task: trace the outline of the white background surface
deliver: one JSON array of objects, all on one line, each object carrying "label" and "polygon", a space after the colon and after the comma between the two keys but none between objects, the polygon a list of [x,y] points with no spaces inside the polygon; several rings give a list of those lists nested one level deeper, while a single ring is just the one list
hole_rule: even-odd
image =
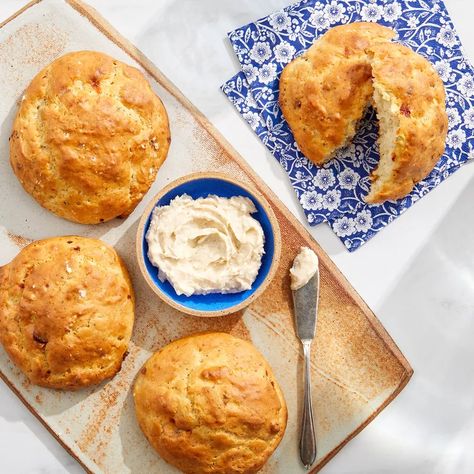
[{"label": "white background surface", "polygon": [[[469,474],[474,473],[474,296],[474,165],[467,165],[360,249],[351,255],[324,224],[309,230],[377,315],[413,366],[415,375],[399,397],[322,470],[327,474],[399,474]],[[303,214],[284,172],[219,90],[219,86],[239,69],[226,37],[226,32],[286,6],[290,0],[113,0],[88,0],[90,4],[155,63],[211,121],[305,225]],[[0,382],[0,473],[81,473],[82,469],[36,420],[6,386]],[[445,0],[469,58],[474,61],[473,4],[467,0]],[[7,17],[23,6],[23,0],[0,0],[0,20]]]}]

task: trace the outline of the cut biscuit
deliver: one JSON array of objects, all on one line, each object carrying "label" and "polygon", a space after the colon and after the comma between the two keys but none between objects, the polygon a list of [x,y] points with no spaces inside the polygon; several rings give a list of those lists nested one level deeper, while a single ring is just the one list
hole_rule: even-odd
[{"label": "cut biscuit", "polygon": [[407,47],[391,42],[396,33],[392,30],[376,24],[359,22],[333,28],[316,41],[305,53],[286,66],[282,73],[280,83],[280,105],[284,116],[293,133],[297,145],[306,157],[318,165],[322,165],[332,159],[337,151],[348,143],[355,135],[358,123],[369,105],[375,106],[379,123],[379,136],[378,140],[380,160],[371,177],[372,183],[370,191],[365,200],[369,203],[380,203],[401,198],[410,193],[414,185],[429,174],[443,153],[447,131],[447,117],[445,107],[444,85],[429,61]]},{"label": "cut biscuit", "polygon": [[369,51],[372,70],[374,93],[374,104],[379,124],[379,136],[378,141],[380,160],[371,177],[372,183],[369,195],[364,199],[369,203],[381,203],[387,200],[395,200],[403,197],[411,192],[416,183],[425,178],[432,170],[444,152],[448,123],[445,107],[445,93],[442,81],[429,61],[409,48],[397,43],[375,44]]}]

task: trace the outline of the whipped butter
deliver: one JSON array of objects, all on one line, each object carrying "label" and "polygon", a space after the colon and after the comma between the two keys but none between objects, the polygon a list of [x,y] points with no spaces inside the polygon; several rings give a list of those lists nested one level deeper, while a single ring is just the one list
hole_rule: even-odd
[{"label": "whipped butter", "polygon": [[182,294],[186,295],[214,293],[233,293],[250,289],[258,273],[264,251],[264,234],[260,223],[250,215],[257,211],[251,199],[240,196],[226,198],[210,195],[205,198],[194,199],[185,194],[173,199],[169,205],[157,207],[153,210],[151,222],[146,235],[148,246],[148,256],[152,264],[159,269],[159,277],[161,281],[168,280],[178,295]]},{"label": "whipped butter", "polygon": [[319,264],[317,255],[308,247],[301,247],[299,254],[295,257],[292,268],[290,269],[291,285],[291,290],[296,290],[302,287],[313,277],[317,270]]}]

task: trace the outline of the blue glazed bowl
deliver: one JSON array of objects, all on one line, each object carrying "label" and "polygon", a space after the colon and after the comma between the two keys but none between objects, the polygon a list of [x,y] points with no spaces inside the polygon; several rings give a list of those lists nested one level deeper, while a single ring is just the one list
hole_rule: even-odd
[{"label": "blue glazed bowl", "polygon": [[[214,173],[195,173],[176,180],[161,190],[146,208],[138,227],[136,248],[139,265],[143,275],[154,292],[173,307],[185,313],[197,316],[214,317],[236,312],[248,305],[262,293],[273,277],[277,268],[281,250],[281,238],[278,224],[273,211],[263,196],[256,190],[222,174]],[[251,198],[258,212],[251,214],[261,225],[265,236],[264,253],[260,269],[251,289],[242,292],[225,294],[215,293],[187,296],[177,294],[172,286],[168,281],[162,282],[158,277],[158,268],[151,263],[148,257],[148,245],[145,237],[150,224],[153,209],[157,206],[168,205],[173,198],[187,193],[193,198],[206,197],[210,194],[222,197],[243,196]]]}]

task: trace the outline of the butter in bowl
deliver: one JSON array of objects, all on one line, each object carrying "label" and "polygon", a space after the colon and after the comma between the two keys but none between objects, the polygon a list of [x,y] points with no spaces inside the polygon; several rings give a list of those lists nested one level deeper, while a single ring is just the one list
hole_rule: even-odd
[{"label": "butter in bowl", "polygon": [[261,193],[252,187],[219,173],[197,173],[180,178],[164,188],[155,196],[147,207],[138,226],[137,239],[137,256],[140,268],[147,282],[155,293],[174,308],[191,315],[209,317],[220,316],[242,310],[263,292],[275,274],[281,251],[281,238],[278,224],[272,209]]}]

